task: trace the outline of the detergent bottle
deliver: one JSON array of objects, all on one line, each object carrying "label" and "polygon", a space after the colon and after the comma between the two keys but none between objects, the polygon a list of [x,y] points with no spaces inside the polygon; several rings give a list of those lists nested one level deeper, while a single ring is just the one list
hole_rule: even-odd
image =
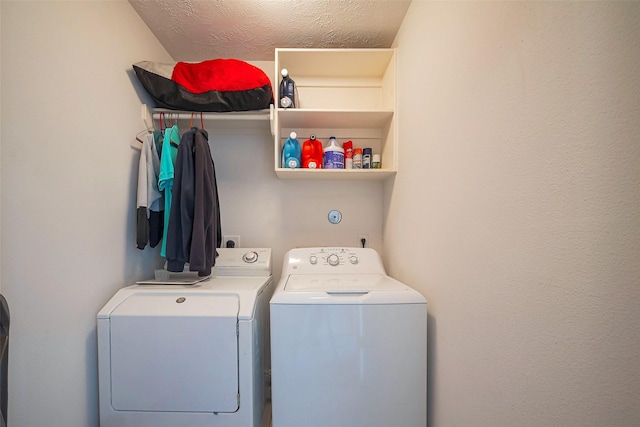
[{"label": "detergent bottle", "polygon": [[299,142],[297,139],[297,135],[296,132],[291,132],[289,137],[285,142],[282,150],[281,161],[281,167],[286,168],[299,168],[301,164],[301,150]]},{"label": "detergent bottle", "polygon": [[285,108],[296,108],[295,95],[295,82],[290,77],[286,68],[283,68],[281,71],[282,78],[279,89],[280,90],[279,97],[280,103],[280,107]]},{"label": "detergent bottle", "polygon": [[323,146],[321,141],[317,140],[315,135],[311,134],[309,139],[304,142],[302,148],[302,167],[304,168],[317,169],[322,168],[323,156]]},{"label": "detergent bottle", "polygon": [[330,139],[330,145],[324,149],[324,168],[329,169],[344,169],[344,149],[338,146],[337,143],[336,138],[332,136]]}]

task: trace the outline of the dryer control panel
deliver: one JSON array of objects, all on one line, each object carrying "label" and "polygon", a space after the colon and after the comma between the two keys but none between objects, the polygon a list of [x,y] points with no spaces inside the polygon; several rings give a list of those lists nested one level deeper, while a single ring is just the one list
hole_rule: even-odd
[{"label": "dryer control panel", "polygon": [[218,253],[213,270],[213,274],[219,276],[267,276],[271,274],[271,248],[217,248]]},{"label": "dryer control panel", "polygon": [[290,250],[285,256],[283,268],[283,274],[324,274],[347,273],[370,273],[385,274],[384,268],[378,253],[374,250],[369,248],[329,247],[323,247],[321,248],[298,248]]}]

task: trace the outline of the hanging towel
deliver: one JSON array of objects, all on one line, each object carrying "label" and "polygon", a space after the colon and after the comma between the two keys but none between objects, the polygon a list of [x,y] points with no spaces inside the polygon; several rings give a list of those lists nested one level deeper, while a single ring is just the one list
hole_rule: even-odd
[{"label": "hanging towel", "polygon": [[164,198],[165,202],[164,215],[163,233],[161,251],[161,256],[166,256],[166,243],[167,233],[170,216],[170,212],[172,197],[172,192],[174,181],[174,165],[176,161],[178,149],[180,142],[180,138],[178,126],[176,125],[165,130],[164,139],[162,149],[162,154],[160,160],[160,168],[158,186],[159,190],[164,192]]},{"label": "hanging towel", "polygon": [[139,163],[137,197],[137,219],[136,236],[137,248],[143,250],[148,244],[154,248],[162,238],[163,228],[163,219],[164,203],[163,196],[158,187],[158,178],[160,166],[160,162],[153,134],[149,134],[144,137]]},{"label": "hanging towel", "polygon": [[183,272],[185,262],[189,262],[189,270],[198,272],[199,276],[207,276],[211,274],[211,269],[215,264],[216,248],[220,246],[222,238],[221,232],[218,197],[214,165],[208,142],[208,133],[203,129],[193,128],[184,134],[179,145],[176,163],[171,209],[167,234],[167,270],[173,272]]}]

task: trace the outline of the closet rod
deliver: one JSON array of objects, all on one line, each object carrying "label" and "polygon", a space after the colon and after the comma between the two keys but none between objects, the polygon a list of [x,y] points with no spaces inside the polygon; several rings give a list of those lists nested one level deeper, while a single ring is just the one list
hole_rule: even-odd
[{"label": "closet rod", "polygon": [[[270,110],[257,110],[259,111],[225,112],[202,112],[203,119],[208,120],[264,120],[266,121],[270,119]],[[182,120],[189,120],[193,117],[195,119],[200,117],[201,112],[195,112],[179,111],[167,109],[154,109],[152,116],[154,120],[159,120],[161,113],[167,118]]]},{"label": "closet rod", "polygon": [[[229,131],[233,133],[250,133],[261,132],[264,130],[271,131],[271,135],[274,135],[274,126],[275,110],[272,104],[269,109],[249,111],[225,112],[202,112],[202,117],[204,121],[216,121],[215,127],[218,131],[222,130]],[[147,129],[153,128],[154,122],[158,124],[161,114],[164,114],[164,118],[170,120],[189,120],[193,117],[194,121],[200,119],[200,112],[183,111],[159,108],[150,108],[144,104],[142,106],[142,119]]]}]

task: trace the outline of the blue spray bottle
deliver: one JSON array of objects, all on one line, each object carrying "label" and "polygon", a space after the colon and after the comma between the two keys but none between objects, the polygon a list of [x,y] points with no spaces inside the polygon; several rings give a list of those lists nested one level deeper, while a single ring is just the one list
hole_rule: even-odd
[{"label": "blue spray bottle", "polygon": [[285,142],[282,150],[281,163],[281,167],[286,168],[299,168],[301,163],[301,150],[299,142],[297,139],[297,135],[296,132],[291,132],[289,137]]}]

